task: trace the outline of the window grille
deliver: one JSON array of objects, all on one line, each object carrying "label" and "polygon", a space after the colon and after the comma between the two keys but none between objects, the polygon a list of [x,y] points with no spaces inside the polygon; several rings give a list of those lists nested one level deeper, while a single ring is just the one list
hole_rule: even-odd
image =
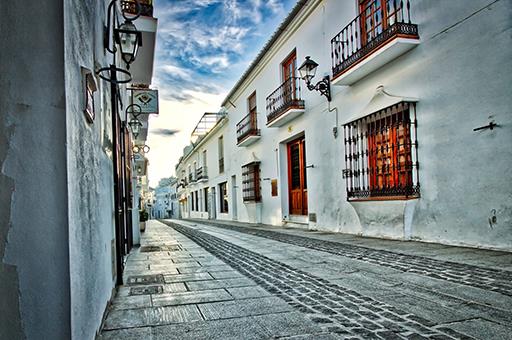
[{"label": "window grille", "polygon": [[242,186],[243,202],[261,202],[260,179],[260,162],[252,162],[243,166],[242,167]]},{"label": "window grille", "polygon": [[401,102],[370,115],[344,125],[345,158],[346,168],[342,173],[346,180],[347,200],[382,198],[393,199],[402,199],[420,197],[420,187],[418,174],[417,135],[416,105],[412,102]]}]

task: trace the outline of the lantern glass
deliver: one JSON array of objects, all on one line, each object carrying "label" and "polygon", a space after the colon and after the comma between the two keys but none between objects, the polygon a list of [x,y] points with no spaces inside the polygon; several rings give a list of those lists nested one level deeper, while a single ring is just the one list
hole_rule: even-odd
[{"label": "lantern glass", "polygon": [[132,118],[128,124],[129,124],[131,130],[133,135],[136,137],[137,137],[140,132],[140,128],[142,127],[142,123],[137,119],[136,118]]},{"label": "lantern glass", "polygon": [[128,64],[132,63],[135,59],[137,55],[138,49],[142,45],[141,32],[138,31],[133,23],[128,20],[117,29],[115,34],[116,38],[116,41],[120,47],[122,59]]},{"label": "lantern glass", "polygon": [[309,83],[314,76],[315,76],[318,65],[315,61],[311,60],[309,56],[307,56],[305,61],[304,62],[299,68],[298,70],[302,79],[306,81],[306,83]]}]

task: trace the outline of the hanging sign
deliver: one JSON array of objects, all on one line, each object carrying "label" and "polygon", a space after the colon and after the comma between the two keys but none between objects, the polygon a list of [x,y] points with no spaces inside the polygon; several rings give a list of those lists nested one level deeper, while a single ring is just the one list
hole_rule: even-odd
[{"label": "hanging sign", "polygon": [[159,114],[158,107],[158,90],[140,89],[132,89],[132,104],[139,105],[141,109],[141,113],[146,114]]}]

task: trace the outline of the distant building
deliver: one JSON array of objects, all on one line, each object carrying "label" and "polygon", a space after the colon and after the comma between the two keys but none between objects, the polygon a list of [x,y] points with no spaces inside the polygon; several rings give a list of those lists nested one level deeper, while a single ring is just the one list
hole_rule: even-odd
[{"label": "distant building", "polygon": [[[185,151],[176,168],[179,184],[178,193],[182,217],[239,221],[280,225],[291,225],[375,237],[432,242],[507,250],[512,248],[512,173],[512,113],[510,58],[510,2],[468,1],[456,0],[433,6],[426,0],[404,1],[375,1],[302,0],[298,2],[224,100],[223,110]],[[309,91],[298,70],[308,56],[319,65]],[[318,81],[329,77],[332,102],[320,92],[328,87]]]},{"label": "distant building", "polygon": [[152,211],[152,218],[157,219],[161,219],[178,218],[178,211],[177,213],[178,206],[176,196],[176,178],[173,177],[161,179],[158,185],[155,189],[154,194],[154,203]]}]

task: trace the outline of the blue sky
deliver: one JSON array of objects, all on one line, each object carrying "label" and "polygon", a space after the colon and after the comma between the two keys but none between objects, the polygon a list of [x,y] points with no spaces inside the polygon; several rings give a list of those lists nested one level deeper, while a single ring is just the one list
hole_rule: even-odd
[{"label": "blue sky", "polygon": [[[159,89],[160,115],[150,120],[150,135],[148,139],[151,143],[150,166],[150,181],[152,186],[156,185],[159,178],[171,175],[184,147],[189,143],[190,134],[198,120],[205,111],[219,111],[221,102],[295,4],[297,0],[154,0],[154,15],[158,20],[158,28],[153,79],[153,86]],[[178,130],[174,135],[158,133],[164,129]]]},{"label": "blue sky", "polygon": [[185,90],[213,93],[223,93],[231,87],[247,67],[294,4],[295,0],[155,0],[155,16],[159,19],[157,47],[155,65],[155,81],[162,90],[161,97],[172,100],[190,100],[192,95]]}]

